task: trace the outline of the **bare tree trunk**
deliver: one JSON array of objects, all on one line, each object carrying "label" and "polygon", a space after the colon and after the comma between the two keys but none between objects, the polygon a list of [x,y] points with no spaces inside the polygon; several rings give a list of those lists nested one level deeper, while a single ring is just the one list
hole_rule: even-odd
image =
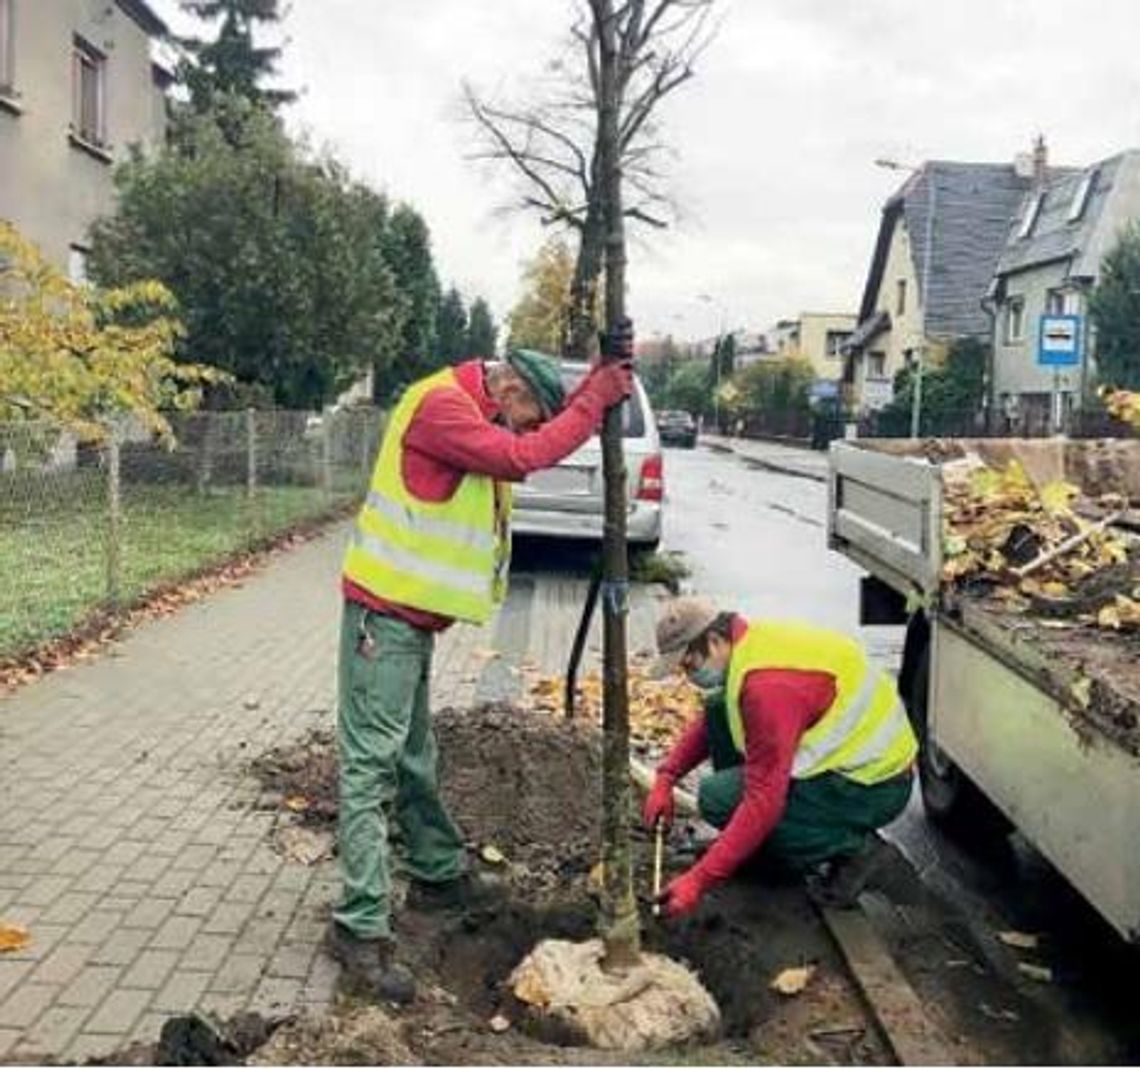
[{"label": "bare tree trunk", "polygon": [[[628,574],[627,543],[627,488],[621,428],[621,405],[607,410],[602,433],[605,510],[603,549],[603,840],[604,885],[600,919],[607,968],[624,968],[638,961],[640,948],[639,920],[633,891],[630,832],[629,717],[627,656]],[[613,0],[593,0],[599,40],[600,78],[598,140],[601,213],[605,237],[605,310],[607,329],[612,332],[625,316],[625,242],[621,184],[620,133],[621,74]],[[606,359],[613,359],[613,346],[607,346]]]}]

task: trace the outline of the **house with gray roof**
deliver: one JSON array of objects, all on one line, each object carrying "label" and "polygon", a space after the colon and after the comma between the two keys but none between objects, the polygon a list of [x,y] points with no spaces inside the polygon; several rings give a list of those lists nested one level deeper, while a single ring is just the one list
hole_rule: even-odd
[{"label": "house with gray roof", "polygon": [[884,206],[854,334],[845,345],[844,381],[849,402],[858,409],[878,408],[890,399],[894,375],[924,354],[927,361],[937,361],[954,338],[971,337],[990,341],[993,323],[983,304],[1009,234],[1010,223],[1032,182],[1032,161],[1023,159],[1014,164],[929,161],[914,172]]},{"label": "house with gray roof", "polygon": [[[1028,433],[1040,432],[1061,424],[1095,382],[1095,334],[1089,329],[1086,314],[1089,293],[1097,283],[1102,262],[1129,223],[1140,219],[1140,150],[1129,150],[1085,168],[1050,171],[1045,181],[1033,185],[1022,197],[995,270],[989,301],[994,314],[992,401],[995,412]],[[1041,315],[1078,315],[1083,335],[1083,360],[1078,366],[1058,372],[1037,363]]]}]

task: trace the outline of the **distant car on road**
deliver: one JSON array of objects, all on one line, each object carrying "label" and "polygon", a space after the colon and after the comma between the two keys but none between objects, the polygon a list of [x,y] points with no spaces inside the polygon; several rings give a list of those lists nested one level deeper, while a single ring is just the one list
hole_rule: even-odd
[{"label": "distant car on road", "polygon": [[698,431],[696,422],[689,412],[677,410],[665,410],[657,415],[657,424],[662,444],[679,445],[689,448],[696,448]]},{"label": "distant car on road", "polygon": [[[601,540],[603,528],[604,489],[600,438],[596,435],[553,468],[534,473],[515,489],[511,527],[519,535]],[[662,535],[663,465],[660,440],[652,409],[640,380],[635,375],[633,392],[622,408],[623,445],[628,476],[627,534],[630,545],[655,550]],[[562,378],[567,393],[573,391],[588,369],[579,363],[562,363]]]}]

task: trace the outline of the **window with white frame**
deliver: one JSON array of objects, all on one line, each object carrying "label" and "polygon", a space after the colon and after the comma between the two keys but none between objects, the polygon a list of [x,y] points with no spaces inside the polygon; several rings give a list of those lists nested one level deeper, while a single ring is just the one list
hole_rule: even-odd
[{"label": "window with white frame", "polygon": [[1031,236],[1043,206],[1045,197],[1045,191],[1038,191],[1028,203],[1017,236],[1023,239]]},{"label": "window with white frame", "polygon": [[69,247],[68,270],[69,281],[77,285],[85,285],[89,281],[88,274],[88,261],[89,251],[85,246],[74,244]]},{"label": "window with white frame", "polygon": [[14,0],[0,0],[0,95],[12,91],[14,81],[14,15],[13,10]]},{"label": "window with white frame", "polygon": [[1084,213],[1086,208],[1097,177],[1098,171],[1094,168],[1084,174],[1076,190],[1068,212],[1067,222],[1075,222],[1080,220]]},{"label": "window with white frame", "polygon": [[875,351],[868,354],[867,377],[875,379],[882,379],[886,377],[886,356],[884,353]]},{"label": "window with white frame", "polygon": [[1065,291],[1058,289],[1051,289],[1046,293],[1045,310],[1045,315],[1057,316],[1065,314],[1066,308],[1066,296]]},{"label": "window with white frame", "polygon": [[825,350],[826,356],[831,359],[837,359],[842,355],[843,347],[847,341],[851,336],[851,332],[843,331],[826,331]]},{"label": "window with white frame", "polygon": [[72,62],[72,132],[81,140],[93,145],[102,146],[106,140],[106,56],[77,35],[73,41]]},{"label": "window with white frame", "polygon": [[1023,298],[1018,297],[1010,300],[1006,307],[1005,334],[1005,341],[1010,344],[1021,342],[1024,338],[1025,303]]}]

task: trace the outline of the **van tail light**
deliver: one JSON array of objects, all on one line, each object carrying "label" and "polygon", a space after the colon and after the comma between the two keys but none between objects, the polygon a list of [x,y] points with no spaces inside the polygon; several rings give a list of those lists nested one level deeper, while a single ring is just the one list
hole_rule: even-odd
[{"label": "van tail light", "polygon": [[648,456],[643,462],[640,471],[638,488],[636,496],[638,500],[660,502],[664,498],[663,457],[659,454]]}]

